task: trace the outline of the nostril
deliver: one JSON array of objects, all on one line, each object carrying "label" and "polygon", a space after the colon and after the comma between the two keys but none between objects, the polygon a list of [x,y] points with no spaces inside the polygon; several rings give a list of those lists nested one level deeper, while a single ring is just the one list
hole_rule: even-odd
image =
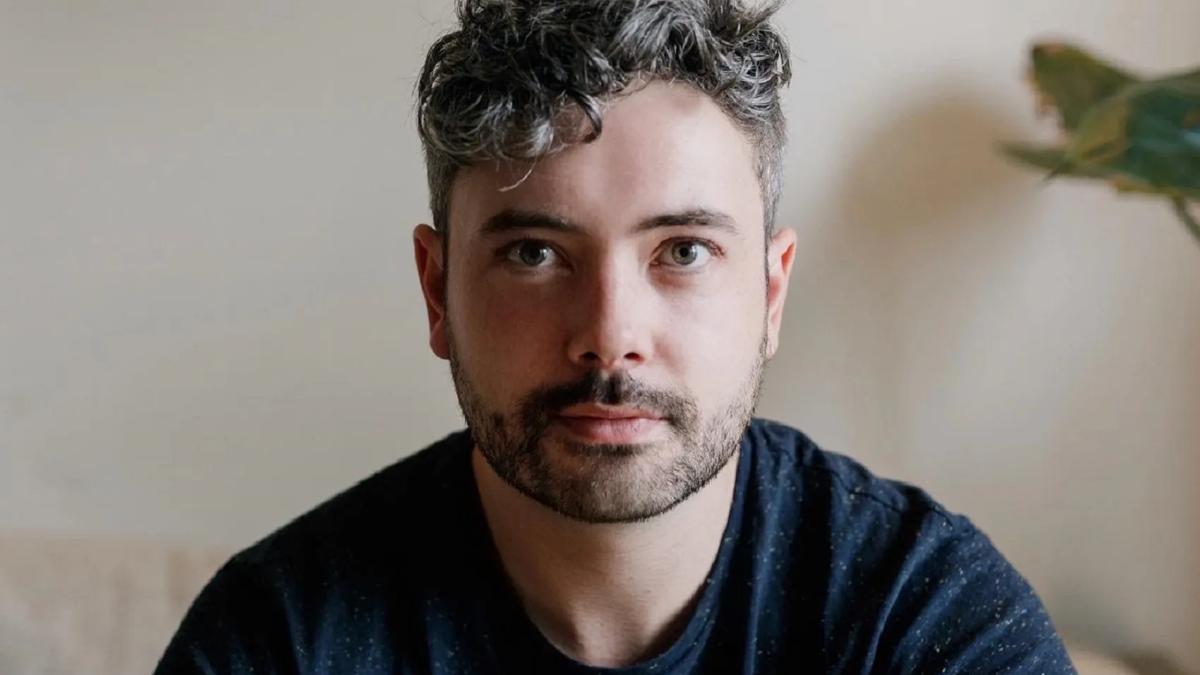
[{"label": "nostril", "polygon": [[[580,359],[585,362],[590,363],[596,363],[605,364],[609,361],[597,353],[589,351],[581,355]],[[644,362],[644,357],[638,352],[628,352],[619,360],[624,361],[631,361],[639,363]]]}]

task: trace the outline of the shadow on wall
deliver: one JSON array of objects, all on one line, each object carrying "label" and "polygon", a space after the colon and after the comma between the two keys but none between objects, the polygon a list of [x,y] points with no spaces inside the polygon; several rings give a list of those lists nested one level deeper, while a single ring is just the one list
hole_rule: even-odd
[{"label": "shadow on wall", "polygon": [[[1186,304],[1197,276],[1184,259],[1163,271],[1160,234],[1147,238],[1147,227],[1170,228],[1170,213],[1127,203],[1112,206],[1153,222],[1082,222],[1118,196],[1091,192],[1098,202],[1069,210],[1080,218],[1047,224],[1062,199],[1031,200],[1042,187],[1037,175],[1011,166],[993,149],[996,140],[1020,137],[1029,130],[987,94],[953,77],[939,77],[947,83],[908,100],[886,100],[893,112],[847,149],[833,189],[802,216],[816,224],[801,231],[782,348],[768,372],[763,400],[804,423],[821,445],[855,456],[879,473],[923,483],[931,476],[958,483],[950,493],[971,498],[970,508],[996,521],[1022,571],[1036,580],[1059,628],[1088,642],[1120,649],[1163,646],[1185,649],[1184,632],[1200,620],[1184,598],[1200,599],[1200,584],[1177,588],[1176,601],[1154,577],[1185,581],[1187,561],[1200,561],[1200,544],[1181,536],[1200,516],[1196,459],[1160,451],[1133,456],[1129,438],[1108,436],[1111,425],[1161,424],[1156,437],[1180,449],[1196,449],[1200,426],[1179,402],[1193,401],[1200,386],[1200,322]],[[1159,413],[1120,404],[1125,382],[1138,382],[1141,361],[1154,352],[1145,335],[1169,339],[1149,372],[1145,394],[1168,397]],[[1166,550],[1130,550],[1147,544],[1134,521],[1160,508],[1137,502],[1142,492],[1171,515],[1169,521],[1149,525],[1165,542]],[[1108,241],[1080,242],[1081,259],[1065,260],[1074,228],[1103,232]],[[1064,274],[1052,300],[1038,297],[1047,268]],[[1179,311],[1168,313],[1166,300],[1137,301],[1139,290],[1170,294]],[[1046,317],[1058,336],[1016,335]],[[1044,370],[1080,343],[1089,353]],[[1073,316],[1113,329],[1093,336]],[[1182,477],[1153,496],[1151,485],[1172,475]],[[1105,274],[1120,293],[1087,284]],[[1113,360],[1122,370],[1109,382],[1102,375]],[[1022,454],[996,462],[996,452],[1012,448]],[[1133,560],[1142,560],[1141,569],[1119,570]],[[1131,508],[1137,512],[1122,519],[1113,516]],[[1164,361],[1180,372],[1167,374]]]},{"label": "shadow on wall", "polygon": [[[885,471],[906,471],[908,462],[902,451],[912,442],[903,405],[903,374],[909,354],[923,346],[910,344],[905,324],[930,318],[944,305],[969,306],[967,299],[992,281],[994,260],[1009,258],[1027,236],[1026,219],[1012,217],[1007,227],[996,227],[990,219],[972,218],[979,212],[1013,212],[1014,196],[1028,190],[1030,183],[998,161],[991,147],[995,139],[1019,135],[985,98],[967,86],[954,86],[954,77],[928,96],[905,101],[889,99],[886,105],[895,107],[885,124],[868,131],[859,143],[846,148],[840,178],[821,204],[806,210],[805,220],[818,224],[801,231],[785,325],[787,348],[777,354],[773,370],[788,373],[790,382],[811,382],[808,400],[796,400],[797,392],[780,390],[765,398],[786,399],[820,428],[823,419],[845,416],[846,435],[830,434],[848,450]],[[962,349],[954,335],[942,335],[944,346]],[[916,307],[901,286],[918,293]],[[769,377],[764,390],[771,394],[777,382]],[[819,363],[808,354],[825,355]]]}]

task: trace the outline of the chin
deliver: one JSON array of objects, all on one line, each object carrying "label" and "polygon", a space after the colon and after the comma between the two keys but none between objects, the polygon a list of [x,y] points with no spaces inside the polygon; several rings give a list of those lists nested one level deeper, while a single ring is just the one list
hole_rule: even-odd
[{"label": "chin", "polygon": [[556,439],[544,439],[538,450],[540,457],[537,478],[514,487],[542,504],[571,519],[591,523],[623,523],[644,521],[670,510],[699,489],[699,480],[680,481],[678,471],[684,449],[673,443],[664,442],[623,445],[581,443]]}]

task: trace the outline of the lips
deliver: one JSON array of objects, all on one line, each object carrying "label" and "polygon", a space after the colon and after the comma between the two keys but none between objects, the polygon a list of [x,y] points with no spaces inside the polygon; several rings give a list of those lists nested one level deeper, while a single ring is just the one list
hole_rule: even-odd
[{"label": "lips", "polygon": [[570,434],[585,442],[623,444],[643,442],[660,432],[667,421],[653,412],[640,409],[589,405],[569,407],[560,414],[557,420]]}]

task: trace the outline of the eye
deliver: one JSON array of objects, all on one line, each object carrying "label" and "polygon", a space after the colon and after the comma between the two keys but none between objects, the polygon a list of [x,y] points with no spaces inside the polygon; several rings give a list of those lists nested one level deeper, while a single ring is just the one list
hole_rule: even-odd
[{"label": "eye", "polygon": [[509,245],[504,249],[505,259],[520,267],[534,269],[545,267],[554,260],[557,255],[552,246],[545,242],[533,240],[522,240]]},{"label": "eye", "polygon": [[677,240],[670,243],[664,251],[665,258],[664,263],[670,266],[686,268],[698,268],[704,266],[711,258],[713,254],[712,248],[704,242],[699,240]]}]

